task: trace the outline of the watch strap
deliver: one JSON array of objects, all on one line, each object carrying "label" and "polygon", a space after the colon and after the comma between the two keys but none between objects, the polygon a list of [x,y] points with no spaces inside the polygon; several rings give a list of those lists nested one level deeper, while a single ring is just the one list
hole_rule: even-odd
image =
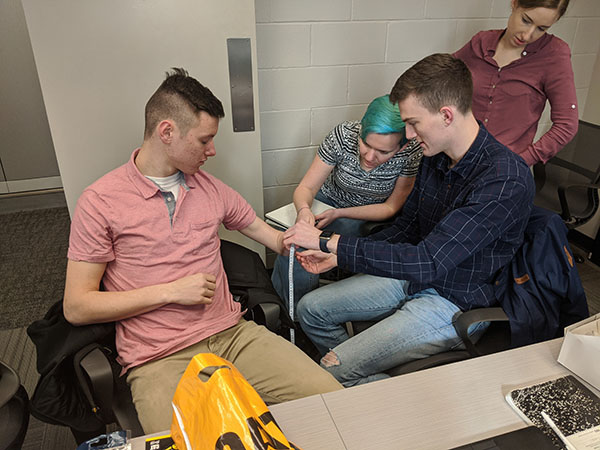
[{"label": "watch strap", "polygon": [[325,253],[330,253],[330,251],[327,246],[327,244],[329,240],[329,238],[325,238],[321,237],[319,239],[319,246],[321,251]]}]

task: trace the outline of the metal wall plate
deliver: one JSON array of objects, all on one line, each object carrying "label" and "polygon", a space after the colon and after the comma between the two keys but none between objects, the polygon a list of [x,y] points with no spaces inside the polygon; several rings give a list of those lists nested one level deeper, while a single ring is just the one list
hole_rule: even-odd
[{"label": "metal wall plate", "polygon": [[229,68],[233,132],[255,131],[253,96],[252,68],[251,49],[251,42],[249,38],[227,38],[227,44]]}]

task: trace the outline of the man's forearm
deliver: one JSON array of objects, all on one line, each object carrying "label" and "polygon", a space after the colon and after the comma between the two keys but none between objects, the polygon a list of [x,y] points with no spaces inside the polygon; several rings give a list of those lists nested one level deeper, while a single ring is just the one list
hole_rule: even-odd
[{"label": "man's forearm", "polygon": [[161,284],[128,291],[116,291],[112,292],[93,290],[81,292],[65,289],[64,304],[64,313],[67,320],[74,325],[80,325],[116,321],[135,316],[155,309],[168,303],[168,285]]}]

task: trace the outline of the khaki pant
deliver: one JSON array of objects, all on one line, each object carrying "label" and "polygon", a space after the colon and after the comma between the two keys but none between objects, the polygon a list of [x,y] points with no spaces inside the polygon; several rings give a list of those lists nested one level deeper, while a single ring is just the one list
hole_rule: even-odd
[{"label": "khaki pant", "polygon": [[253,322],[249,322],[242,319],[238,324],[176,353],[132,369],[128,372],[127,379],[140,422],[146,433],[159,432],[170,428],[172,417],[171,401],[179,380],[193,356],[199,353],[213,353],[233,363],[267,404],[272,404],[336,390],[343,388],[335,378],[310,359],[306,354],[286,340]]}]

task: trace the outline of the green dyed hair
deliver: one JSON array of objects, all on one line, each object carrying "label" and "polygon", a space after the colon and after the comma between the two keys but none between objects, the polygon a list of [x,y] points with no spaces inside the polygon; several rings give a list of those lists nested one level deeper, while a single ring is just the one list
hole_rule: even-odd
[{"label": "green dyed hair", "polygon": [[381,134],[402,133],[401,147],[406,143],[405,132],[404,134],[405,125],[401,117],[397,103],[391,103],[388,95],[384,95],[373,100],[369,105],[361,121],[361,137],[363,141],[366,139],[367,135],[372,133]]}]

